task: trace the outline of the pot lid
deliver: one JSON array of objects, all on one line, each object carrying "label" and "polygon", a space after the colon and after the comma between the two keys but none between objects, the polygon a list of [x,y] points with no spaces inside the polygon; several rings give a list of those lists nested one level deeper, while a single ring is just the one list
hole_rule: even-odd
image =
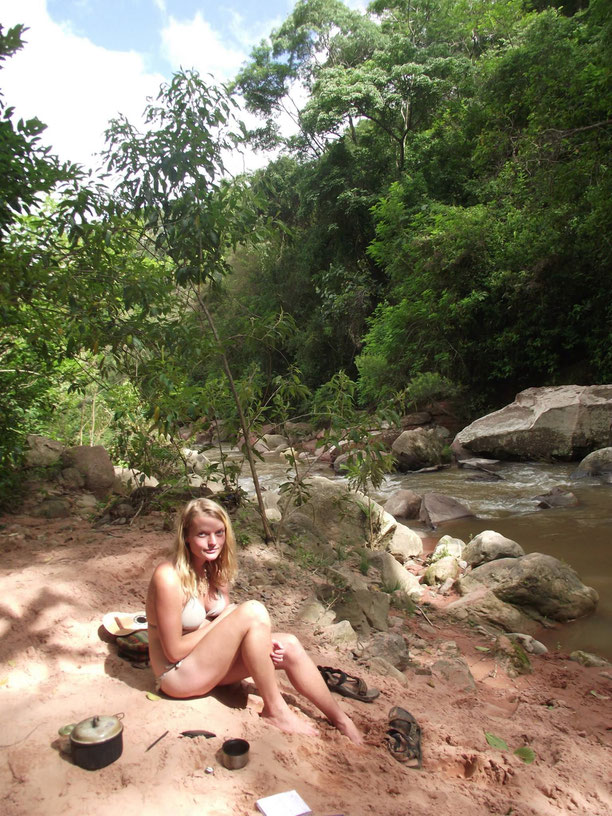
[{"label": "pot lid", "polygon": [[99,743],[111,739],[121,732],[123,727],[118,716],[95,715],[82,721],[75,726],[71,733],[71,740],[80,743],[90,744]]}]

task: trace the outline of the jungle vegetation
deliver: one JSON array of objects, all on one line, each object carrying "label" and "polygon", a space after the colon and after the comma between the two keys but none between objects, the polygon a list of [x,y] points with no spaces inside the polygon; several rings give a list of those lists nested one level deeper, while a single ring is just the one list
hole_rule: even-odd
[{"label": "jungle vegetation", "polygon": [[[242,432],[304,416],[329,427],[386,404],[400,411],[452,396],[471,414],[502,406],[524,387],[612,381],[612,12],[606,0],[374,0],[364,13],[348,9],[340,0],[299,0],[283,24],[256,47],[230,87],[209,85],[194,72],[178,72],[147,108],[148,128],[144,134],[122,117],[108,124],[105,177],[58,160],[44,144],[44,125],[36,119],[16,122],[9,100],[0,97],[0,445],[4,496],[15,487],[27,433],[44,433],[68,444],[106,444],[115,460],[151,473],[174,461],[178,429],[216,423]],[[224,155],[249,146],[271,157],[264,170],[233,179],[224,171]],[[0,30],[0,64],[23,46],[23,26]],[[248,131],[240,120],[240,104],[259,117],[262,126]],[[295,123],[290,138],[278,123],[289,114]]]}]

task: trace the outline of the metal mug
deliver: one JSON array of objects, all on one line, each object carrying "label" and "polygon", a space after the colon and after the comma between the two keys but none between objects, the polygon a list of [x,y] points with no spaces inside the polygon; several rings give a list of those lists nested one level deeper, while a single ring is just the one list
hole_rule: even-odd
[{"label": "metal mug", "polygon": [[240,739],[229,739],[224,742],[221,748],[221,762],[226,769],[233,770],[242,768],[248,763],[249,755],[249,744],[246,740]]}]

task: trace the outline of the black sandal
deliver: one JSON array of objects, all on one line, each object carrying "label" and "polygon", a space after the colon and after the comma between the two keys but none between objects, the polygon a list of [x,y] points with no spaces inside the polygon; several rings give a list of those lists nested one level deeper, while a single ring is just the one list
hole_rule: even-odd
[{"label": "black sandal", "polygon": [[352,676],[341,670],[329,667],[317,666],[327,686],[330,690],[348,698],[355,699],[366,703],[370,703],[380,695],[380,691],[375,688],[368,688],[365,682],[360,678]]},{"label": "black sandal", "polygon": [[396,706],[389,711],[389,726],[386,737],[386,744],[392,756],[398,761],[407,764],[409,768],[421,769],[422,765],[421,736],[421,728],[411,714],[403,708]]}]

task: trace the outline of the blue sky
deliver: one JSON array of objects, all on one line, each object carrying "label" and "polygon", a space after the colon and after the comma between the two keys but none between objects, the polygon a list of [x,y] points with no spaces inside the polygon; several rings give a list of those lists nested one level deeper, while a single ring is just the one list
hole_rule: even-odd
[{"label": "blue sky", "polygon": [[[93,44],[109,50],[125,51],[134,50],[143,56],[147,69],[164,73],[177,67],[173,60],[181,50],[180,38],[185,45],[187,54],[196,47],[195,39],[199,40],[203,52],[210,47],[211,69],[220,69],[227,60],[227,65],[247,54],[251,46],[265,36],[288,15],[293,5],[292,0],[268,0],[264,3],[253,0],[228,0],[222,3],[205,0],[46,0],[47,13],[58,23],[67,23],[75,33],[88,38]],[[221,53],[223,62],[218,62]]]},{"label": "blue sky", "polygon": [[110,50],[134,50],[146,56],[150,68],[163,71],[173,67],[163,52],[162,32],[172,25],[193,25],[196,20],[207,23],[218,38],[230,51],[242,51],[256,40],[268,34],[272,27],[288,14],[292,6],[291,0],[267,0],[266,4],[253,0],[230,0],[224,3],[199,0],[47,0],[47,11],[56,22],[68,21],[75,32],[86,36],[94,44]]},{"label": "blue sky", "polygon": [[[209,0],[3,0],[0,4],[0,23],[6,29],[20,22],[27,26],[24,49],[6,62],[0,73],[0,88],[7,104],[14,105],[19,116],[37,116],[49,126],[42,137],[60,157],[91,166],[96,164],[95,154],[102,148],[104,130],[109,120],[121,112],[133,122],[137,122],[149,97],[156,95],[160,85],[181,67],[197,69],[202,75],[211,73],[217,81],[231,80],[249,55],[251,48],[283,22],[294,5],[293,0],[223,0],[216,2]],[[251,169],[264,163],[264,158],[250,157],[249,162],[233,170]]]}]

